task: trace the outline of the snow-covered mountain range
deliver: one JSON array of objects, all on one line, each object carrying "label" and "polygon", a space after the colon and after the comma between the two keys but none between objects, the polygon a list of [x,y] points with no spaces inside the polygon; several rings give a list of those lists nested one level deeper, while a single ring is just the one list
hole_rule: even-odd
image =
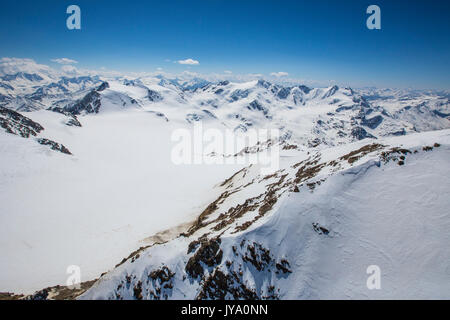
[{"label": "snow-covered mountain range", "polygon": [[[61,76],[41,68],[27,72],[15,70],[0,77],[0,199],[2,206],[0,213],[0,291],[30,294],[42,288],[65,284],[67,266],[80,265],[83,282],[98,279],[74,296],[83,299],[222,299],[389,298],[450,298],[450,233],[450,95],[447,91],[328,87],[322,88],[269,82],[263,79],[244,82],[219,81],[211,82],[198,77],[174,78],[161,75],[134,77],[107,77],[96,75]],[[269,174],[262,174],[258,165],[237,162],[227,165],[176,165],[171,161],[172,133],[179,129],[191,130],[199,122],[205,127],[231,131],[238,136],[254,129],[278,129],[280,137],[228,153],[214,152],[207,156],[239,158],[276,147],[280,149],[280,168]],[[366,268],[371,265],[379,266],[382,278],[381,290],[368,290]],[[35,298],[53,298],[59,294],[51,287],[28,297]]]}]

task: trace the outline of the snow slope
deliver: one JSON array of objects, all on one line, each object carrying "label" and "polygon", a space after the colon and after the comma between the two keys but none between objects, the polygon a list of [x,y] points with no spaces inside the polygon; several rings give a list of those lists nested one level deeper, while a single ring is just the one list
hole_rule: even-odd
[{"label": "snow slope", "polygon": [[[82,298],[388,298],[426,297],[448,298],[450,289],[444,284],[449,271],[448,236],[449,146],[450,108],[447,92],[420,92],[330,87],[283,86],[262,80],[238,83],[226,81],[213,83],[200,79],[169,79],[162,76],[134,78],[64,77],[34,69],[33,73],[14,73],[3,75],[0,81],[0,107],[20,111],[22,115],[0,110],[0,136],[0,292],[31,293],[42,288],[65,283],[69,264],[81,266],[82,281],[91,280],[110,270]],[[235,159],[281,147],[280,168],[264,176],[258,166],[245,164],[219,165],[175,165],[171,158],[174,130],[185,129],[190,132],[200,123],[206,128],[232,131],[240,138],[251,129],[280,129],[280,138],[272,141],[260,140],[258,145],[226,152],[212,152],[207,155],[214,159]],[[365,285],[366,269],[369,264],[378,264],[382,272],[382,291],[368,291]],[[37,132],[22,124],[34,123]],[[428,152],[421,148],[441,144]],[[405,155],[393,147],[409,149]],[[130,255],[122,265],[115,266]]]},{"label": "snow slope", "polygon": [[115,112],[84,116],[81,120],[83,128],[65,126],[66,117],[61,114],[43,110],[30,115],[46,129],[39,135],[63,142],[74,155],[69,156],[48,149],[32,140],[5,133],[0,133],[0,199],[2,206],[0,213],[0,285],[0,290],[30,293],[49,285],[64,284],[67,278],[66,269],[70,264],[81,266],[83,281],[92,279],[113,267],[131,252],[148,243],[145,239],[157,233],[193,220],[198,208],[214,198],[215,194],[210,191],[213,185],[222,180],[240,167],[234,166],[193,166],[187,171],[185,167],[173,165],[170,158],[172,145],[171,138],[172,128],[164,121],[150,113],[141,111]]},{"label": "snow slope", "polygon": [[[299,172],[303,182],[293,181],[280,189],[274,188],[279,177],[266,176],[267,180],[274,179],[274,184],[268,184],[266,196],[274,190],[280,196],[271,210],[245,230],[236,232],[235,226],[240,225],[257,208],[252,208],[240,216],[230,208],[260,192],[239,184],[243,177],[235,176],[221,188],[235,191],[212,212],[229,212],[230,223],[221,228],[205,219],[202,226],[167,243],[141,250],[119,267],[105,275],[80,298],[85,299],[247,299],[251,298],[302,299],[448,299],[450,295],[449,275],[450,271],[449,229],[450,225],[449,200],[450,187],[449,178],[450,130],[445,130],[385,139],[379,148],[364,148],[374,141],[366,141],[327,150],[309,157],[318,161],[293,169],[291,163],[305,163],[305,154],[286,159],[281,173],[287,172],[286,182]],[[381,290],[369,290],[365,284],[369,275],[365,272],[370,265],[378,265],[381,271]],[[254,171],[248,170],[244,179],[261,181]],[[307,184],[312,181],[322,181],[312,187]],[[313,175],[305,174],[318,166]]]}]

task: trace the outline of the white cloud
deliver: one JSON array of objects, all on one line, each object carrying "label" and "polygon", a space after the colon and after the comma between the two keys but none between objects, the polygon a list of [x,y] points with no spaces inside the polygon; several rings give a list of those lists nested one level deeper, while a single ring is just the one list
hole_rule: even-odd
[{"label": "white cloud", "polygon": [[262,78],[263,76],[262,74],[258,73],[253,73],[246,75],[251,78]]},{"label": "white cloud", "polygon": [[195,60],[188,58],[190,59],[183,60],[179,60],[178,62],[179,64],[188,65],[199,65],[199,61]]},{"label": "white cloud", "polygon": [[34,60],[30,59],[14,58],[4,57],[0,59],[0,74],[14,74],[19,72],[32,73],[38,73],[48,75],[54,73],[54,70],[49,67],[45,65],[37,64]]},{"label": "white cloud", "polygon": [[195,72],[191,72],[191,71],[186,70],[181,74],[191,77],[196,77],[201,76],[201,75]]},{"label": "white cloud", "polygon": [[63,65],[61,68],[61,69],[64,73],[72,75],[76,75],[78,72],[77,68],[71,65]]},{"label": "white cloud", "polygon": [[[74,75],[78,76],[83,75],[96,75],[108,78],[112,78],[124,76],[131,78],[134,77],[139,77],[163,75],[169,78],[174,78],[178,77],[187,78],[199,77],[212,82],[226,80],[237,82],[244,82],[254,80],[263,79],[267,77],[259,73],[244,74],[223,72],[221,73],[206,73],[208,74],[195,73],[187,70],[180,73],[170,73],[160,70],[156,70],[152,72],[126,72],[126,73],[108,69],[102,66],[99,70],[89,69],[79,69],[69,64],[64,64],[58,69],[36,63],[33,59],[13,58],[4,57],[0,59],[0,76],[7,74],[14,74],[19,72],[32,73],[36,73],[42,76],[48,80],[55,79],[62,75]],[[276,73],[272,73],[273,78],[266,79],[275,83],[291,85],[302,84],[313,86],[327,87],[335,83],[331,81],[322,81],[310,79],[293,79],[288,77],[286,72],[280,72]],[[191,67],[188,64],[187,68]]]},{"label": "white cloud", "polygon": [[281,72],[273,72],[269,75],[279,78],[280,77],[285,77],[289,75],[287,72],[283,72],[279,71]]},{"label": "white cloud", "polygon": [[66,58],[59,58],[55,59],[53,59],[50,61],[60,64],[65,64],[63,65],[71,64],[75,64],[79,62],[77,61],[72,59]]},{"label": "white cloud", "polygon": [[225,70],[224,73],[227,74],[232,74],[232,71],[228,70]]}]

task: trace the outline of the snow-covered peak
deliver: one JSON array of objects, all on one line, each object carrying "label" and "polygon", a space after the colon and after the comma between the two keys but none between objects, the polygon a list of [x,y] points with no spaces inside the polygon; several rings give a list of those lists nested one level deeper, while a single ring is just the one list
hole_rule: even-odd
[{"label": "snow-covered peak", "polygon": [[[0,243],[11,243],[2,262],[1,282],[13,290],[33,290],[65,282],[67,264],[76,256],[88,279],[92,280],[109,270],[82,298],[150,299],[179,298],[333,298],[352,293],[352,297],[366,297],[357,272],[374,256],[395,278],[386,292],[387,297],[408,297],[409,292],[397,289],[414,276],[403,276],[398,268],[431,253],[426,246],[417,251],[409,244],[424,240],[433,248],[429,261],[438,257],[449,258],[442,243],[448,243],[447,198],[434,196],[447,192],[450,114],[448,94],[436,92],[417,92],[410,94],[359,90],[341,87],[315,88],[302,85],[284,85],[261,80],[238,82],[225,80],[203,83],[201,79],[146,76],[138,77],[58,77],[47,82],[27,73],[15,73],[0,81],[2,178],[0,199],[8,215],[0,224]],[[260,138],[256,144],[231,152],[197,152],[214,160],[240,160],[249,155],[280,147],[280,167],[270,174],[264,175],[257,165],[206,166],[175,166],[170,159],[173,133],[178,128],[191,133],[200,121],[205,128],[231,131],[238,137],[252,129],[279,129],[280,137],[272,140]],[[415,268],[413,273],[429,270],[436,281],[443,278],[442,270],[425,263]],[[17,263],[29,255],[39,263],[39,269],[30,272],[26,265]],[[424,285],[420,289],[434,297],[442,297],[436,287]],[[226,283],[228,290],[216,287],[216,283]],[[342,286],[336,277],[341,275],[346,280]],[[64,255],[67,247],[71,247],[70,256]],[[327,268],[330,264],[339,265],[335,270]],[[426,229],[434,230],[432,234],[421,232]]]}]

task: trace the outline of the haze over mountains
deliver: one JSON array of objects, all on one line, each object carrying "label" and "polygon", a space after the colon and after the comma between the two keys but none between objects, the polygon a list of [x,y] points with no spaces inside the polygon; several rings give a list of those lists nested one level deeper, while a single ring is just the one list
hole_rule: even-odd
[{"label": "haze over mountains", "polygon": [[[45,66],[4,68],[0,77],[0,199],[2,206],[0,213],[0,291],[30,293],[47,287],[65,284],[67,265],[80,265],[84,281],[96,279],[106,272],[81,298],[136,299],[252,298],[273,299],[324,298],[450,298],[450,252],[449,248],[450,206],[450,96],[448,91],[331,87],[319,88],[296,84],[273,83],[263,79],[241,82],[225,80],[209,81],[198,76],[169,77],[159,74],[148,76],[62,75]],[[257,165],[235,163],[230,165],[176,165],[171,161],[172,133],[179,128],[190,130],[199,122],[205,127],[232,131],[238,136],[255,129],[278,129],[281,137],[226,154],[219,151],[209,157],[242,157],[276,148],[280,149],[280,167],[264,176]],[[366,288],[366,267],[378,264],[383,276],[381,291]],[[51,297],[52,288],[33,297]]]}]

